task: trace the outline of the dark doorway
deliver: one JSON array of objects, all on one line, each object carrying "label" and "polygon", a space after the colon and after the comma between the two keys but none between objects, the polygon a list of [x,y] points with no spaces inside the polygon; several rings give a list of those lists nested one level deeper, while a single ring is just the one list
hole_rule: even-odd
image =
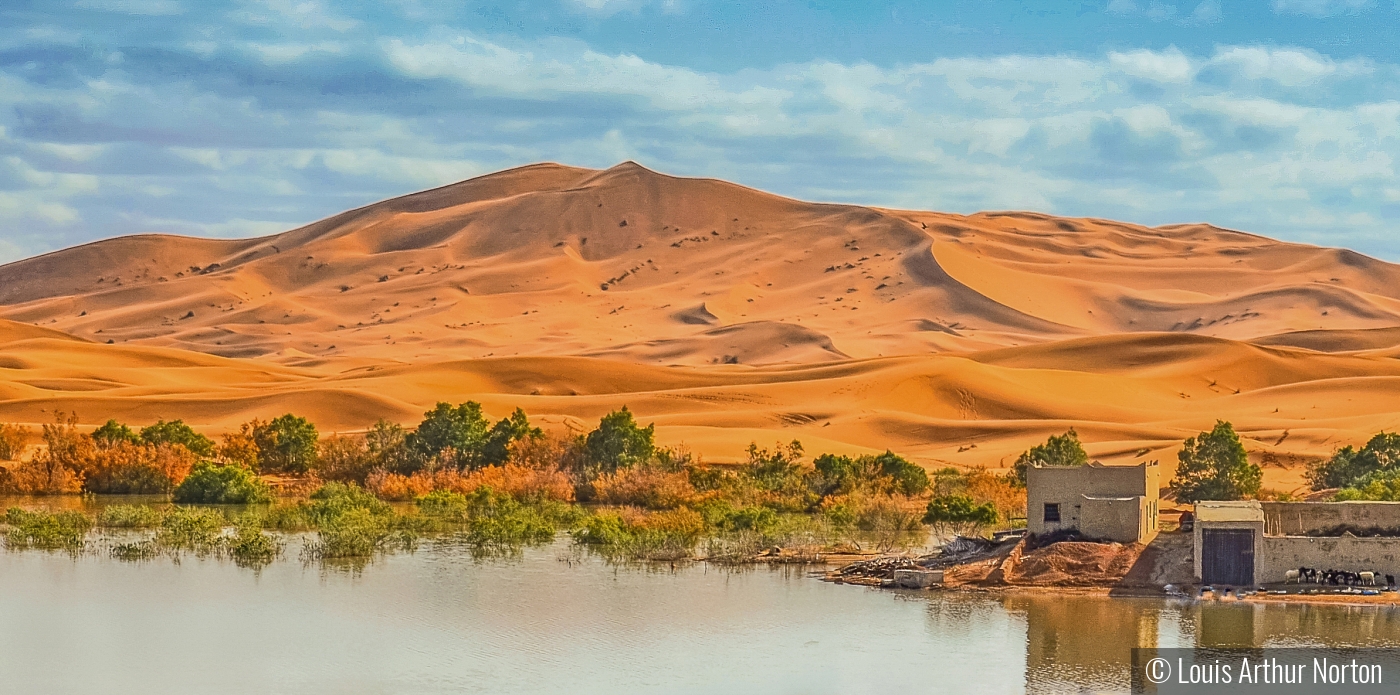
[{"label": "dark doorway", "polygon": [[1206,584],[1233,586],[1254,586],[1254,531],[1247,529],[1202,529],[1202,581]]}]

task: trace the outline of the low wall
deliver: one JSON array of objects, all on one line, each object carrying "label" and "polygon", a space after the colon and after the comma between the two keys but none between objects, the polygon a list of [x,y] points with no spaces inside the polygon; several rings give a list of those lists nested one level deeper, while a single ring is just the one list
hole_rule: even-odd
[{"label": "low wall", "polygon": [[1327,570],[1338,570],[1355,572],[1374,571],[1384,574],[1400,576],[1400,538],[1326,537],[1266,537],[1258,542],[1255,577],[1258,583],[1278,583],[1284,581],[1287,571],[1305,567]]},{"label": "low wall", "polygon": [[1299,536],[1333,529],[1339,526],[1348,526],[1365,529],[1372,528],[1400,529],[1400,502],[1261,502],[1265,518],[1265,534],[1272,536]]},{"label": "low wall", "polygon": [[1157,534],[1151,510],[1152,501],[1141,496],[1124,499],[1085,498],[1080,511],[1080,532],[1090,538],[1110,540],[1124,543],[1147,542]]}]

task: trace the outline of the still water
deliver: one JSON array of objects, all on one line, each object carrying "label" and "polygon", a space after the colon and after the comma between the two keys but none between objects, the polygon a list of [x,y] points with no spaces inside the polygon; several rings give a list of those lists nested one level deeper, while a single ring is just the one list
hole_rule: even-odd
[{"label": "still water", "polygon": [[511,560],[474,561],[459,548],[427,544],[414,553],[382,558],[357,571],[298,562],[296,552],[256,572],[219,559],[167,558],[131,563],[98,556],[26,551],[0,553],[0,690],[18,693],[573,693],[989,693],[1126,691],[1129,646],[1252,645],[1400,646],[1400,611],[1376,608],[1280,606],[1060,596],[1007,596],[887,591],[822,583],[796,567],[727,570],[709,566],[618,567],[576,552],[562,541]]}]

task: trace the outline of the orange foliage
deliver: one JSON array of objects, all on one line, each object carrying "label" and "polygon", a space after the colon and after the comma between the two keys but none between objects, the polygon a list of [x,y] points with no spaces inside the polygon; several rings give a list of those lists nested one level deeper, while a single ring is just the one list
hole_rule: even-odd
[{"label": "orange foliage", "polygon": [[4,480],[0,482],[7,492],[22,494],[59,494],[80,492],[82,487],[82,471],[90,462],[96,447],[91,437],[77,430],[77,416],[73,414],[57,412],[54,424],[43,426],[44,448],[31,461],[10,469]]},{"label": "orange foliage", "polygon": [[154,445],[120,442],[111,446],[97,449],[83,467],[83,488],[90,492],[112,494],[154,494],[169,493],[185,479],[196,460],[196,456],[182,445]]},{"label": "orange foliage", "polygon": [[571,502],[574,498],[573,484],[568,475],[558,470],[531,468],[507,462],[504,466],[489,466],[467,473],[449,469],[422,471],[407,476],[378,470],[370,474],[366,481],[366,488],[381,499],[392,500],[411,500],[436,490],[447,490],[464,494],[468,494],[484,486],[519,499],[547,499]]},{"label": "orange foliage", "polygon": [[992,474],[983,468],[975,468],[964,475],[965,493],[978,503],[990,502],[996,507],[999,517],[1003,520],[1025,517],[1027,501],[1025,488],[1016,485],[1006,478]]},{"label": "orange foliage", "polygon": [[250,422],[242,424],[239,432],[225,434],[218,449],[218,455],[224,462],[236,464],[257,471],[259,450],[252,434],[257,427],[267,424],[259,420],[255,419]]},{"label": "orange foliage", "polygon": [[689,475],[683,471],[669,472],[651,467],[622,468],[613,473],[600,475],[593,483],[595,499],[606,504],[621,505],[633,505],[654,509],[670,509],[693,503],[698,495],[690,481]]}]

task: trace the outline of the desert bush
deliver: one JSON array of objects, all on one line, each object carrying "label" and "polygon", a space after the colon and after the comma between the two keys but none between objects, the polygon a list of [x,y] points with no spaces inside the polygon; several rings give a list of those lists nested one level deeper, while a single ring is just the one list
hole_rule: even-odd
[{"label": "desert bush", "polygon": [[486,465],[496,465],[506,463],[510,458],[512,445],[521,441],[544,438],[543,431],[530,425],[527,414],[518,407],[510,416],[497,422],[487,434],[482,451],[482,463]]},{"label": "desert bush", "polygon": [[844,494],[861,491],[883,494],[897,494],[912,495],[924,492],[930,485],[928,475],[922,468],[888,450],[880,455],[865,455],[854,458],[842,455],[825,454],[813,460],[815,472],[812,481],[814,489],[819,495]]},{"label": "desert bush", "polygon": [[189,474],[174,491],[174,500],[179,503],[227,504],[251,504],[268,503],[273,499],[268,486],[248,469],[235,465],[222,465],[206,461],[196,464]]},{"label": "desert bush", "polygon": [[0,423],[0,461],[18,461],[23,453],[26,441],[30,434],[29,428],[14,424]]},{"label": "desert bush", "polygon": [[638,466],[638,467],[619,469],[611,473],[603,473],[592,481],[593,499],[604,504],[641,507],[651,509],[671,509],[693,503],[698,495],[687,472],[669,472],[653,466]]},{"label": "desert bush", "polygon": [[99,448],[108,447],[123,443],[136,445],[142,442],[141,438],[132,430],[128,426],[113,419],[109,419],[106,423],[99,427],[90,435]]},{"label": "desert bush", "polygon": [[467,523],[463,538],[467,544],[478,552],[497,554],[513,552],[523,545],[536,545],[546,543],[552,540],[556,532],[555,524],[536,507],[522,504],[511,496],[493,492],[489,487],[481,487],[465,498],[467,513]]},{"label": "desert bush", "polygon": [[1373,437],[1358,450],[1349,445],[1334,452],[1333,456],[1310,467],[1308,473],[1308,479],[1313,490],[1353,487],[1356,482],[1375,472],[1395,468],[1400,462],[1400,434],[1381,432]]},{"label": "desert bush", "polygon": [[96,523],[98,527],[119,528],[152,528],[159,527],[163,522],[164,514],[161,510],[147,505],[113,505],[104,508],[97,516]]},{"label": "desert bush", "polygon": [[213,441],[195,431],[181,420],[168,421],[159,420],[154,424],[141,429],[140,436],[141,440],[148,444],[155,445],[182,445],[197,456],[204,457],[212,456],[215,452],[215,446]]},{"label": "desert bush", "polygon": [[390,472],[382,469],[376,469],[368,475],[365,484],[366,489],[380,499],[395,501],[406,501],[413,500],[437,490],[454,490],[458,485],[440,485],[437,480],[447,474],[455,479],[464,481],[466,476],[456,471],[419,472],[408,475]]},{"label": "desert bush", "polygon": [[306,505],[309,518],[317,525],[325,524],[353,510],[363,510],[375,515],[387,517],[392,513],[388,504],[376,498],[373,494],[355,485],[337,482],[331,482],[324,485],[310,495]]},{"label": "desert bush", "polygon": [[252,430],[252,437],[258,449],[259,470],[265,472],[278,472],[296,474],[304,474],[316,466],[318,435],[316,427],[306,419],[289,413],[278,417],[267,423],[261,423]]},{"label": "desert bush", "polygon": [[6,532],[6,546],[13,549],[80,550],[84,543],[84,537],[92,526],[92,519],[78,512],[68,512],[52,513],[44,511],[28,511],[17,508],[9,508],[4,519],[9,526]]},{"label": "desert bush", "polygon": [[406,431],[400,425],[381,419],[374,424],[366,433],[365,438],[366,447],[373,461],[373,467],[396,473],[408,473],[414,471],[414,458],[408,447]]},{"label": "desert bush", "polygon": [[601,513],[585,519],[573,533],[575,542],[610,556],[644,560],[671,560],[688,558],[694,555],[694,550],[705,530],[705,519],[696,511],[684,508],[647,513],[634,510]]},{"label": "desert bush", "polygon": [[1024,486],[1016,484],[1013,480],[993,474],[981,467],[970,470],[962,476],[961,490],[952,494],[965,494],[977,503],[991,503],[1002,520],[1025,519],[1027,506],[1027,492]]},{"label": "desert bush", "polygon": [[132,562],[152,559],[160,555],[160,547],[158,543],[152,540],[146,540],[115,544],[110,551],[111,557],[120,561]]},{"label": "desert bush", "polygon": [[78,431],[76,414],[57,412],[54,423],[43,425],[42,432],[44,445],[36,456],[30,461],[10,469],[4,481],[6,491],[21,494],[62,494],[79,492],[82,488],[82,471],[91,461],[95,448],[92,438]]},{"label": "desert bush", "polygon": [[135,444],[125,440],[108,440],[108,444],[98,447],[83,469],[83,486],[86,491],[101,494],[167,494],[173,491],[188,475],[195,461],[195,455],[180,444],[161,445]]},{"label": "desert bush", "polygon": [[574,497],[574,486],[568,475],[559,470],[539,469],[508,463],[503,466],[489,466],[466,473],[451,469],[441,469],[404,475],[378,470],[369,475],[365,487],[381,499],[403,501],[416,499],[436,490],[448,490],[467,495],[482,487],[488,487],[521,500],[548,500],[571,501]]},{"label": "desert bush", "polygon": [[1261,486],[1262,472],[1258,466],[1249,462],[1244,447],[1231,424],[1224,421],[1218,421],[1212,430],[1187,439],[1178,455],[1179,460],[1176,475],[1170,484],[1179,501],[1191,503],[1206,500],[1239,500],[1256,496]]},{"label": "desert bush", "polygon": [[1080,442],[1077,432],[1072,428],[1064,434],[1050,436],[1045,443],[1035,446],[1021,454],[1013,464],[1012,479],[1023,488],[1026,483],[1026,471],[1030,465],[1070,467],[1088,464],[1088,457]]},{"label": "desert bush", "polygon": [[218,457],[222,462],[239,466],[255,471],[259,470],[258,446],[252,434],[261,427],[266,426],[265,422],[255,419],[241,425],[239,431],[225,434],[217,451]]},{"label": "desert bush", "polygon": [[445,402],[438,402],[433,410],[425,412],[423,420],[414,431],[406,437],[406,446],[411,456],[410,470],[415,471],[427,467],[436,460],[456,468],[474,468],[481,464],[483,452],[491,425],[484,415],[479,402],[469,401],[455,406]]},{"label": "desert bush", "polygon": [[222,542],[222,530],[227,521],[224,515],[216,510],[191,507],[174,507],[165,514],[157,535],[157,542],[163,546],[175,549],[186,549],[198,552],[206,552],[218,549]]},{"label": "desert bush", "polygon": [[325,480],[364,483],[369,475],[378,465],[366,441],[361,438],[336,434],[319,442],[319,453],[316,466],[316,475]]},{"label": "desert bush", "polygon": [[654,424],[643,428],[639,427],[629,409],[625,405],[621,410],[610,412],[601,419],[598,427],[585,435],[582,445],[584,463],[590,475],[611,472],[643,463],[651,459],[655,452],[654,435]]},{"label": "desert bush", "polygon": [[964,495],[933,497],[928,504],[922,521],[931,525],[941,534],[955,533],[966,536],[979,535],[984,527],[994,525],[998,520],[998,512],[991,502],[976,503],[971,497]]},{"label": "desert bush", "polygon": [[1351,482],[1351,484],[1337,491],[1334,500],[1339,501],[1400,501],[1400,468],[1388,468],[1380,470],[1375,470]]}]

